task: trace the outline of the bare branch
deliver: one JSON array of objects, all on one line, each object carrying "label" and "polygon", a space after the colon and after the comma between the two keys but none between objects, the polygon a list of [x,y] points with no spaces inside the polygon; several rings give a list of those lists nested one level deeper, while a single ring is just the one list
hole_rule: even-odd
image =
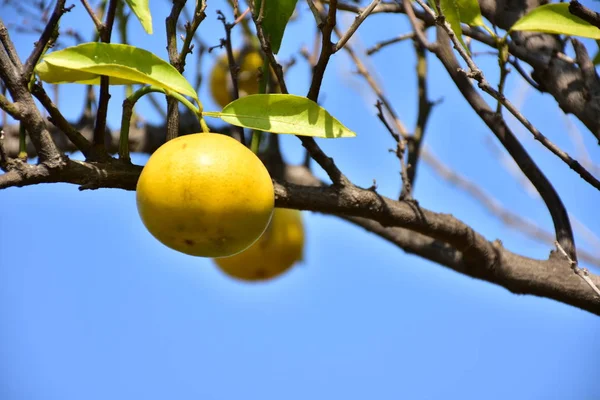
[{"label": "bare branch", "polygon": [[[501,220],[504,224],[529,237],[538,241],[551,245],[555,244],[555,236],[528,220],[515,213],[504,206],[479,186],[465,177],[454,171],[442,162],[426,148],[422,151],[422,160],[431,168],[433,172],[456,188],[467,194],[475,200],[492,215]],[[579,249],[578,251],[580,260],[599,266],[600,266],[600,258]]]},{"label": "bare branch", "polygon": [[414,32],[408,32],[410,33],[403,34],[391,39],[385,40],[378,43],[373,46],[366,51],[367,55],[371,55],[377,52],[383,48],[389,45],[401,42],[414,37]]},{"label": "bare branch", "polygon": [[584,6],[576,0],[571,0],[568,8],[570,13],[586,21],[600,29],[600,14],[596,12],[591,10]]},{"label": "bare branch", "polygon": [[329,5],[329,9],[323,27],[321,28],[322,38],[321,50],[319,58],[316,65],[314,66],[310,89],[307,95],[308,98],[316,102],[318,101],[319,94],[326,67],[333,52],[334,45],[331,41],[331,36],[336,23],[337,0],[332,0]]},{"label": "bare branch", "polygon": [[[108,105],[110,97],[109,86],[109,76],[101,76],[100,92],[96,117],[96,124],[94,130],[93,140],[94,148],[94,156],[97,156],[104,160],[108,155],[105,150],[105,140],[106,122],[108,109]],[[105,21],[99,33],[101,42],[106,43],[110,43],[114,21],[115,19],[118,0],[109,0]]]},{"label": "bare branch", "polygon": [[[335,186],[343,186],[352,185],[346,176],[339,170],[332,158],[328,157],[317,144],[314,138],[305,136],[297,136],[311,156],[323,169],[327,173]],[[324,71],[332,49],[331,40],[331,31],[335,23],[335,8],[332,4],[327,18],[327,22],[323,28],[323,44],[328,43],[328,50],[322,49],[321,56],[318,63],[313,72],[313,79],[307,97],[315,102],[317,102],[323,75],[318,76],[318,67]],[[271,48],[269,41],[265,37],[262,25],[256,16],[253,15],[258,37],[263,51],[268,59],[277,77],[281,92],[285,94],[289,93],[286,86],[282,68],[277,62]],[[321,61],[325,56],[325,62]]]},{"label": "bare branch", "polygon": [[34,69],[44,51],[54,35],[61,17],[72,9],[74,5],[65,8],[65,0],[57,0],[54,10],[43,31],[40,37],[36,43],[34,49],[24,65],[22,73],[23,79],[24,81],[29,82]]},{"label": "bare branch", "polygon": [[407,178],[410,183],[411,187],[414,187],[416,179],[416,174],[427,125],[432,108],[435,103],[431,102],[428,97],[427,84],[427,62],[425,48],[418,40],[414,40],[414,45],[417,58],[416,72],[417,76],[418,98],[418,111],[417,120],[414,132],[408,141],[408,162]]},{"label": "bare branch", "polygon": [[[100,20],[87,0],[80,0],[85,9],[95,25],[98,32],[99,33],[104,29],[104,25],[101,20]],[[64,5],[64,0],[63,3]]]},{"label": "bare branch", "polygon": [[[354,187],[331,187],[315,186],[313,177],[308,186],[275,182],[276,206],[281,207],[317,211],[344,217],[378,234],[407,251],[422,255],[426,258],[444,265],[460,273],[500,285],[515,293],[536,295],[554,299],[600,315],[600,298],[590,291],[588,285],[574,274],[565,258],[552,256],[546,261],[534,260],[517,255],[505,249],[497,242],[489,242],[462,222],[447,214],[436,214],[413,203],[394,201],[381,196],[375,192]],[[66,160],[59,167],[49,168],[45,165],[29,165],[18,161],[9,172],[0,176],[0,188],[54,182],[65,182],[81,185],[80,189],[94,189],[108,187],[134,190],[142,167],[114,162],[106,163],[91,163]],[[589,274],[589,278],[596,286],[600,285],[600,277]]]},{"label": "bare branch", "polygon": [[54,104],[45,91],[40,85],[34,84],[32,88],[32,93],[40,102],[48,112],[50,115],[50,121],[66,135],[69,139],[82,153],[87,158],[91,156],[91,143],[67,121],[59,110],[57,106]]},{"label": "bare branch", "polygon": [[525,175],[534,186],[544,201],[552,217],[558,241],[571,255],[572,259],[576,259],[576,253],[571,225],[565,208],[555,189],[510,130],[502,117],[493,111],[473,87],[465,74],[461,72],[460,66],[454,56],[448,42],[448,36],[445,29],[438,28],[438,41],[434,52],[444,66],[463,96],[480,117],[492,131],[508,152]]},{"label": "bare branch", "polygon": [[374,9],[382,0],[373,0],[355,19],[354,21],[345,33],[341,35],[338,41],[335,45],[333,52],[337,52],[345,45],[365,19],[372,13]]},{"label": "bare branch", "polygon": [[376,104],[376,107],[378,111],[377,116],[397,143],[395,153],[399,160],[400,164],[400,172],[402,183],[402,187],[399,200],[412,200],[411,193],[412,187],[411,182],[408,177],[407,168],[407,164],[404,158],[406,147],[406,139],[402,136],[395,132],[386,119],[382,107],[382,102],[378,100]]}]

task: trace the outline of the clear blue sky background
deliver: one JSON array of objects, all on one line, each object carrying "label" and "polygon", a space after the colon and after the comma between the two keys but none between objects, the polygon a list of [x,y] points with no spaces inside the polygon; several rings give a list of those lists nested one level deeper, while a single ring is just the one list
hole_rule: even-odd
[{"label": "clear blue sky background", "polygon": [[[157,243],[143,227],[135,208],[135,193],[109,189],[79,192],[76,186],[57,184],[0,191],[0,400],[258,399],[599,399],[600,318],[548,299],[514,295],[497,286],[464,277],[432,263],[408,255],[384,241],[334,217],[306,212],[306,261],[281,278],[265,284],[247,285],[224,277],[208,260],[182,255]],[[430,58],[431,99],[445,98],[434,111],[427,135],[429,147],[446,163],[483,186],[485,190],[549,230],[550,218],[540,199],[527,193],[490,150],[491,134],[468,107],[435,59]],[[323,106],[359,135],[354,139],[319,142],[354,182],[367,187],[376,178],[381,193],[393,197],[399,191],[398,160],[386,150],[394,144],[375,116],[372,95],[343,52],[333,58],[323,86]],[[423,206],[439,212],[451,212],[491,239],[500,238],[510,250],[534,257],[545,258],[551,249],[507,228],[468,197],[436,178],[430,169],[422,165],[415,194]],[[383,50],[370,60],[402,119],[411,127],[416,117],[414,63],[410,42]],[[572,215],[599,233],[598,194],[519,129],[522,140],[553,181]],[[507,93],[543,132],[572,154],[578,151],[568,135],[564,116],[549,96],[523,91],[522,81],[511,73]],[[409,31],[404,16],[374,16],[359,31],[364,46]],[[168,9],[158,0],[152,2],[155,34],[147,37],[133,20],[131,34],[135,43],[166,58],[163,22]],[[312,23],[304,2],[299,2],[302,17],[291,25],[283,43],[283,60],[301,44],[312,45]],[[217,44],[222,31],[214,10],[228,7],[212,0],[198,34],[209,44]],[[60,105],[70,119],[79,117],[83,88],[70,84],[62,89]],[[306,94],[309,69],[300,58],[287,77],[291,93]],[[289,161],[300,161],[303,152],[296,137],[283,137],[284,151]],[[80,29],[88,23],[79,3],[62,24]],[[122,92],[118,87],[114,92],[109,124],[118,127]],[[497,81],[494,57],[477,57],[492,82]],[[22,57],[27,57],[34,36],[14,36]],[[2,20],[16,24],[23,22],[12,9],[2,8]],[[145,102],[138,109],[148,121],[159,122],[159,118]],[[583,136],[594,160],[600,159],[600,152],[588,133]],[[200,93],[207,109],[216,109],[204,87]],[[579,245],[593,252],[594,246],[578,233]],[[347,27],[352,17],[340,12],[340,24]],[[136,155],[135,161],[143,164],[148,157]]]}]

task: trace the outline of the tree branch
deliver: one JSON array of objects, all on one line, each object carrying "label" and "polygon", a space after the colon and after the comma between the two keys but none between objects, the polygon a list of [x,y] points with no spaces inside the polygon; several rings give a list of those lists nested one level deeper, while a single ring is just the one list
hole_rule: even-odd
[{"label": "tree branch", "polygon": [[66,0],[58,0],[55,6],[54,10],[34,48],[23,67],[22,78],[24,82],[29,82],[34,69],[52,37],[54,35],[60,19],[65,13],[70,11],[75,5],[65,8],[65,4]]},{"label": "tree branch", "polygon": [[[334,3],[329,10],[326,24],[323,27],[323,46],[321,50],[321,55],[318,62],[313,71],[313,77],[307,98],[315,102],[317,102],[324,71],[332,51],[331,34],[336,20],[335,11],[336,11]],[[328,175],[334,184],[340,186],[345,186],[351,184],[347,177],[339,170],[332,158],[328,157],[317,144],[314,138],[305,136],[296,136],[298,138],[314,160],[319,164]],[[289,93],[286,86],[282,68],[277,62],[273,53],[269,42],[265,37],[261,22],[258,16],[253,13],[253,19],[255,23],[258,38],[262,49],[268,59],[271,66],[274,70],[282,93],[287,94]]]},{"label": "tree branch", "polygon": [[[449,215],[435,213],[411,203],[394,201],[371,191],[354,187],[314,186],[299,185],[283,182],[275,182],[276,206],[321,212],[337,215],[350,220],[377,234],[407,251],[420,255],[463,274],[502,286],[514,293],[535,295],[554,299],[600,315],[600,300],[584,281],[574,274],[563,256],[554,254],[547,260],[535,260],[515,254],[502,247],[498,242],[490,242],[462,222]],[[81,185],[80,189],[95,189],[104,187],[134,190],[142,167],[115,162],[105,163],[90,163],[67,160],[60,168],[50,169],[43,165],[30,165],[20,162],[7,173],[0,176],[0,188],[54,182],[65,182]],[[589,278],[596,286],[600,285],[600,277],[589,274]]]},{"label": "tree branch", "polygon": [[338,42],[335,44],[333,52],[337,52],[345,45],[365,19],[371,14],[374,9],[382,0],[373,0],[355,19],[354,21],[348,29],[344,34],[340,36]]},{"label": "tree branch", "polygon": [[600,14],[589,9],[584,6],[576,0],[571,0],[569,4],[569,12],[574,15],[586,21],[600,29]]},{"label": "tree branch", "polygon": [[[94,130],[93,141],[95,153],[94,156],[96,156],[100,159],[104,159],[108,156],[105,149],[105,141],[106,121],[110,96],[109,87],[109,76],[101,76],[100,92],[96,117],[96,122]],[[108,7],[104,24],[102,25],[102,29],[98,32],[101,42],[106,43],[110,43],[114,21],[115,19],[118,0],[109,0]]]},{"label": "tree branch", "polygon": [[492,131],[505,148],[528,179],[533,184],[545,203],[552,217],[554,224],[557,239],[573,259],[577,259],[571,226],[566,210],[560,198],[552,185],[528,154],[521,144],[509,129],[501,115],[495,114],[481,96],[473,87],[467,77],[462,72],[459,64],[454,56],[450,47],[447,34],[442,28],[438,28],[438,39],[435,54],[442,63],[458,88],[474,110]]}]

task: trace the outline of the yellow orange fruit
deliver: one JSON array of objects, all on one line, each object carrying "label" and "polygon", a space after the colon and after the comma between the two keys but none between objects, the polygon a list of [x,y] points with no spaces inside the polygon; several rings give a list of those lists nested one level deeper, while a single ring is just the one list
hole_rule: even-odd
[{"label": "yellow orange fruit", "polygon": [[137,184],[137,206],[141,219],[150,233],[166,246],[189,255],[207,257],[221,257],[233,255],[247,249],[261,236],[269,224],[274,208],[274,190],[271,178],[263,163],[247,148],[231,137],[215,133],[198,133],[179,137],[167,142],[154,152],[143,169]]},{"label": "yellow orange fruit", "polygon": [[294,264],[302,259],[304,244],[304,232],[301,213],[297,210],[276,208],[269,226],[259,240],[246,250],[234,256],[216,259],[215,261],[218,267],[229,276],[246,281],[259,281],[271,279],[282,274],[290,269]]},{"label": "yellow orange fruit", "polygon": [[[237,76],[239,95],[241,97],[252,94],[257,94],[259,91],[259,82],[260,74],[259,69],[263,64],[263,59],[261,53],[255,50],[238,52],[233,53],[239,68]],[[232,86],[227,55],[225,52],[216,62],[210,76],[210,85],[211,93],[216,103],[223,107],[233,101],[232,92]]]}]

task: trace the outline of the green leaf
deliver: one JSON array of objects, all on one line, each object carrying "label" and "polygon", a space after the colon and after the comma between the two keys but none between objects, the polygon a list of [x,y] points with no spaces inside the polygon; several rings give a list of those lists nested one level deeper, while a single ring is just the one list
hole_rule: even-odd
[{"label": "green leaf", "polygon": [[596,65],[600,64],[600,51],[598,51],[594,57],[593,60],[593,64]]},{"label": "green leaf", "polygon": [[586,37],[596,39],[600,39],[600,29],[581,19],[571,14],[568,9],[569,3],[554,3],[537,7],[521,18],[511,27],[510,31],[533,31],[574,36]]},{"label": "green leaf", "polygon": [[281,134],[291,134],[324,138],[331,138],[354,137],[355,133],[346,127],[324,109],[314,102],[304,97],[286,94],[257,94],[243,97],[230,103],[219,113],[203,113],[207,115],[219,117],[226,122],[238,126]]},{"label": "green leaf", "polygon": [[450,25],[454,33],[464,48],[468,50],[466,45],[463,40],[462,35],[461,21],[458,7],[457,0],[441,0],[440,3],[442,13],[445,17],[447,21]]},{"label": "green leaf", "polygon": [[72,47],[46,54],[36,68],[36,72],[42,80],[51,83],[70,83],[99,84],[101,75],[110,76],[110,84],[128,84],[139,83],[153,85],[171,91],[186,95],[198,100],[197,94],[187,80],[170,64],[150,52],[130,45],[101,43],[92,42]]},{"label": "green leaf", "polygon": [[477,0],[455,0],[457,5],[460,17],[460,21],[470,26],[483,26],[485,25],[482,17],[479,4]]},{"label": "green leaf", "polygon": [[147,33],[152,35],[153,31],[152,22],[152,18],[149,7],[149,0],[125,0],[134,13]]},{"label": "green leaf", "polygon": [[[76,83],[90,85],[100,85],[100,76],[96,74],[79,71],[61,67],[54,66],[42,60],[36,67],[36,72],[42,81],[53,84]],[[130,85],[138,82],[119,78],[109,77],[109,84],[114,85]]]},{"label": "green leaf", "polygon": [[298,0],[254,0],[254,9],[258,16],[259,11],[261,8],[261,2],[264,1],[263,19],[262,24],[263,30],[267,39],[269,39],[273,53],[277,54],[280,48],[285,29],[288,22],[294,11],[297,1]]}]

